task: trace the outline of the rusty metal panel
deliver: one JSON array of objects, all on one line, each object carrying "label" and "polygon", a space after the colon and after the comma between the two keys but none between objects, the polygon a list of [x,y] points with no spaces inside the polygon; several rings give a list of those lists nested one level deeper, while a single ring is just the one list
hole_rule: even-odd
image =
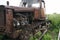
[{"label": "rusty metal panel", "polygon": [[39,19],[40,20],[45,19],[45,15],[44,10],[42,7],[39,11],[39,9],[35,9],[34,14],[34,19]]},{"label": "rusty metal panel", "polygon": [[39,19],[39,10],[35,9],[34,14],[34,19]]},{"label": "rusty metal panel", "polygon": [[44,9],[42,7],[41,10],[41,17],[45,17]]},{"label": "rusty metal panel", "polygon": [[40,11],[40,17],[41,19],[45,19],[45,15],[44,8],[41,8]]},{"label": "rusty metal panel", "polygon": [[12,32],[13,24],[13,13],[12,9],[6,9],[6,28],[5,32],[7,33],[11,33]]},{"label": "rusty metal panel", "polygon": [[27,12],[28,11],[29,12],[34,11],[34,8],[33,8],[21,7],[9,6],[4,6],[7,8],[14,9],[15,12]]}]

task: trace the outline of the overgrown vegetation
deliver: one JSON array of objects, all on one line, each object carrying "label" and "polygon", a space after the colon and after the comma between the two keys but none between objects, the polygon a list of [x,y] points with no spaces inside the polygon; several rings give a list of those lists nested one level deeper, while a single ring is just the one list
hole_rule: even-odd
[{"label": "overgrown vegetation", "polygon": [[[47,14],[48,20],[51,20],[51,24],[49,28],[47,33],[44,35],[43,40],[58,40],[58,33],[60,26],[60,14],[55,14],[57,13],[53,14]],[[38,40],[36,36],[34,40]]]},{"label": "overgrown vegetation", "polygon": [[[48,14],[47,16],[50,21],[51,19],[51,23],[52,22],[48,31],[48,32],[44,35],[43,40],[59,40],[57,39],[58,37],[58,33],[60,26],[60,14]],[[40,33],[36,33],[38,34],[33,37],[35,38],[31,37],[30,40],[39,40],[37,39],[40,35]],[[0,40],[2,37],[3,36],[0,36]]]},{"label": "overgrown vegetation", "polygon": [[0,40],[3,38],[3,35],[0,35]]},{"label": "overgrown vegetation", "polygon": [[58,33],[60,26],[60,14],[48,14],[47,16],[50,21],[51,19],[51,23],[52,22],[48,31],[45,35],[44,34],[43,40],[58,40]]}]

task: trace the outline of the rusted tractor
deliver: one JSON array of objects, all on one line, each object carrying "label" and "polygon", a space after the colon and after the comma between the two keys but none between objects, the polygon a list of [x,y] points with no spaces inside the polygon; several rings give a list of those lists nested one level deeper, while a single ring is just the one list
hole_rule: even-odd
[{"label": "rusted tractor", "polygon": [[40,40],[41,40],[41,39],[47,30],[48,26],[48,23],[47,23],[44,11],[44,8],[42,8],[42,1],[40,1],[40,5],[41,4],[39,8],[27,7],[18,7],[12,6],[8,6],[9,5],[8,2],[7,3],[8,5],[6,6],[0,5],[0,35],[2,32],[3,36],[4,34],[6,38],[7,35],[8,38],[3,39],[5,38],[2,39],[5,40],[5,39],[8,40],[9,37],[9,39],[10,40],[29,40],[30,35],[32,34],[34,37],[35,33],[36,33],[40,31],[41,31],[41,35],[39,39]]}]

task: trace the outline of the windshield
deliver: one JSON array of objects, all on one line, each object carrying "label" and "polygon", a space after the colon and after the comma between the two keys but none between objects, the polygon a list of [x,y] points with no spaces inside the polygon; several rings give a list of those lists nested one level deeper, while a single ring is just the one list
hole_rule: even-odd
[{"label": "windshield", "polygon": [[[20,6],[22,6],[26,7],[24,6],[29,7],[38,7],[36,8],[40,7],[40,2],[39,3],[40,0],[22,0]],[[41,0],[43,3],[44,1],[45,0]],[[42,6],[43,8],[43,4],[42,2]]]},{"label": "windshield", "polygon": [[36,0],[22,0],[22,2],[25,2],[29,4],[38,3],[40,1]]},{"label": "windshield", "polygon": [[39,1],[37,0],[23,0],[21,1],[22,5],[27,5],[25,6],[31,7],[35,6],[37,4],[38,7],[39,5]]}]

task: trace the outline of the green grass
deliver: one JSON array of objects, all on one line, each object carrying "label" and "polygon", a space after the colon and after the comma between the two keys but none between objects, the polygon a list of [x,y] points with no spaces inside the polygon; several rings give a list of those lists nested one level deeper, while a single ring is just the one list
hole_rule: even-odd
[{"label": "green grass", "polygon": [[34,36],[33,38],[32,34],[29,40],[38,40],[39,36],[40,38],[41,32],[37,32]]},{"label": "green grass", "polygon": [[49,14],[47,15],[48,19],[52,21],[52,24],[51,24],[49,29],[47,33],[44,35],[43,40],[58,40],[58,33],[60,26],[60,14]]},{"label": "green grass", "polygon": [[3,38],[3,35],[0,35],[0,40]]}]

